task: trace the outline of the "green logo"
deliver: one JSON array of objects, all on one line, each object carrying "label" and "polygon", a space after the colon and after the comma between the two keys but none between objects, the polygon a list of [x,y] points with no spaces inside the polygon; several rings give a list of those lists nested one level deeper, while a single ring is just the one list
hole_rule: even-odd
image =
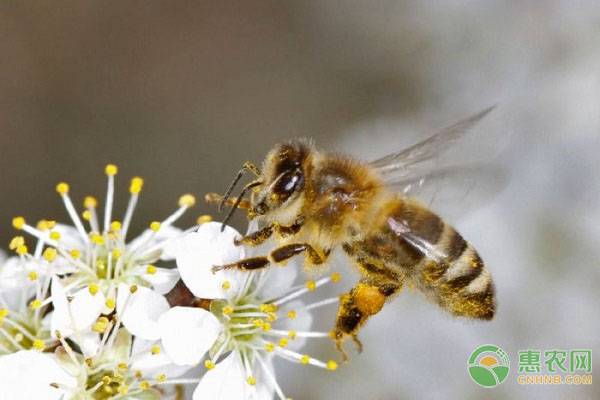
[{"label": "green logo", "polygon": [[468,372],[474,382],[483,387],[490,388],[497,386],[507,378],[510,368],[510,364],[507,353],[502,349],[494,345],[489,344],[482,345],[475,349],[469,358],[468,363]]}]

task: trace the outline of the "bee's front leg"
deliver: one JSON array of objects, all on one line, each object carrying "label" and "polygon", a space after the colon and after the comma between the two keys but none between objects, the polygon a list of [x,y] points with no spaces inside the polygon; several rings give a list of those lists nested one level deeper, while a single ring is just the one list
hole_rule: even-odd
[{"label": "bee's front leg", "polygon": [[213,266],[213,272],[228,269],[253,270],[267,267],[271,263],[277,264],[286,261],[296,255],[303,253],[305,253],[311,264],[316,265],[322,264],[326,259],[329,253],[328,251],[317,251],[312,245],[305,243],[292,243],[274,249],[268,256],[254,257],[237,261],[237,262],[220,266]]},{"label": "bee's front leg", "polygon": [[275,225],[271,224],[264,227],[263,228],[243,237],[234,239],[234,244],[237,246],[242,245],[255,246],[259,245],[263,243],[272,236],[274,230],[274,226]]}]

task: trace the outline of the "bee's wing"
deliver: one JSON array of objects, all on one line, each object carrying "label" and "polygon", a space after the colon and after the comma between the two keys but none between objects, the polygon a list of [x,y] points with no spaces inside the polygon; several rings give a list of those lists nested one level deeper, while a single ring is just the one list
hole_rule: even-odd
[{"label": "bee's wing", "polygon": [[453,221],[487,203],[498,193],[503,189],[508,181],[507,172],[498,166],[490,165],[471,165],[469,166],[456,166],[443,168],[425,173],[415,174],[391,180],[386,182],[387,186],[393,191],[400,193],[408,197],[416,198],[449,221]]},{"label": "bee's wing", "polygon": [[433,161],[462,139],[466,132],[484,117],[494,109],[494,105],[439,131],[426,139],[398,152],[390,154],[374,161],[370,162],[369,165],[375,168],[383,175],[408,175],[412,169],[418,168],[420,164],[430,160]]}]

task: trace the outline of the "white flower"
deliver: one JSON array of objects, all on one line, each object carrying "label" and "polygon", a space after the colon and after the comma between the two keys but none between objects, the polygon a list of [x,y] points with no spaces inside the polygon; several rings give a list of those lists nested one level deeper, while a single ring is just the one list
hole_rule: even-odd
[{"label": "white flower", "polygon": [[333,361],[323,362],[294,350],[302,345],[306,338],[328,338],[330,333],[309,331],[312,319],[309,311],[317,307],[338,302],[337,298],[328,299],[309,305],[304,305],[296,299],[331,281],[337,282],[340,278],[337,273],[317,281],[309,281],[306,285],[292,286],[296,276],[296,268],[282,268],[274,266],[261,272],[246,272],[230,270],[212,272],[212,266],[233,262],[250,255],[251,249],[235,246],[232,241],[239,233],[228,226],[220,233],[221,224],[207,223],[200,226],[197,232],[191,232],[175,243],[173,249],[182,278],[193,294],[200,299],[212,299],[205,303],[205,308],[175,307],[160,316],[158,322],[162,344],[175,363],[183,365],[196,365],[205,359],[204,364],[208,370],[194,392],[194,400],[207,398],[228,400],[251,399],[272,399],[274,391],[280,399],[286,399],[276,379],[272,366],[272,357],[277,356],[290,361],[335,370],[338,365]]},{"label": "white flower", "polygon": [[[28,224],[23,217],[13,218],[13,226],[30,234],[39,240],[31,254],[23,236],[16,236],[11,242],[11,247],[23,261],[20,269],[13,268],[11,280],[4,280],[18,287],[34,284],[37,295],[34,301],[38,307],[52,302],[55,309],[53,316],[53,330],[60,330],[65,336],[77,331],[85,331],[103,314],[110,314],[116,307],[122,311],[125,306],[118,301],[129,298],[129,287],[140,287],[140,293],[146,292],[141,288],[149,288],[159,296],[171,290],[179,278],[178,270],[159,267],[153,264],[162,260],[173,260],[172,256],[165,251],[166,243],[184,233],[171,225],[196,201],[192,195],[181,196],[178,209],[163,221],[153,221],[143,233],[130,241],[126,240],[132,218],[144,181],[138,177],[132,178],[129,189],[131,196],[122,222],[113,218],[113,206],[116,166],[108,165],[105,172],[108,178],[108,186],[102,222],[96,210],[97,200],[90,196],[85,197],[83,204],[85,209],[80,218],[70,198],[68,183],[59,183],[56,188],[72,221],[72,227],[47,220],[40,221],[35,227]],[[52,280],[52,296],[47,297]],[[126,288],[125,293],[119,293],[119,287]],[[122,318],[122,322],[127,326],[127,318]],[[54,296],[55,289],[59,296]]]}]

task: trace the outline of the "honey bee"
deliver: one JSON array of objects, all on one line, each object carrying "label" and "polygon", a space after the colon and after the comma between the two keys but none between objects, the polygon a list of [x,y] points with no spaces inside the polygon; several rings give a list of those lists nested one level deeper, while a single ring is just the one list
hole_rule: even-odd
[{"label": "honey bee", "polygon": [[[267,255],[240,260],[234,263],[214,267],[214,271],[223,269],[258,270],[272,264],[282,263],[294,256],[304,254],[306,268],[314,269],[325,262],[333,249],[341,247],[356,266],[362,277],[350,291],[341,296],[334,330],[337,347],[346,358],[342,345],[345,338],[351,338],[361,348],[357,335],[359,329],[407,284],[418,289],[435,303],[455,316],[486,320],[493,319],[496,307],[494,288],[491,276],[477,251],[450,225],[423,203],[413,197],[433,176],[446,174],[444,170],[437,171],[420,168],[446,149],[489,112],[489,108],[446,128],[413,146],[371,162],[362,162],[347,156],[322,152],[309,142],[298,140],[275,146],[267,155],[261,170],[249,162],[244,165],[223,197],[212,194],[211,200],[232,207],[224,222],[228,221],[236,208],[246,209],[250,219],[258,218],[261,228],[236,240],[236,244],[255,246],[261,244],[276,233],[281,243]],[[245,186],[238,198],[230,198],[231,192],[246,170],[256,175],[256,179]],[[251,195],[250,201],[242,199],[249,190]]]}]

